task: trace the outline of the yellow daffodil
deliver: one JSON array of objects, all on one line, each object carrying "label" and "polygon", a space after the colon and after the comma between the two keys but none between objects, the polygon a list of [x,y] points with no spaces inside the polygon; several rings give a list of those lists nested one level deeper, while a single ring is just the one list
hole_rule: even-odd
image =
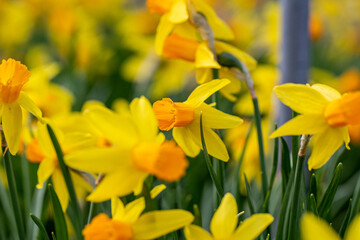
[{"label": "yellow daffodil", "polygon": [[[231,101],[235,101],[236,99],[233,95],[240,91],[240,83],[239,79],[241,74],[239,71],[233,70],[226,67],[221,67],[215,59],[213,52],[208,48],[207,42],[191,39],[185,31],[186,38],[176,33],[176,32],[166,37],[161,54],[166,58],[173,59],[179,59],[196,63],[195,64],[196,72],[196,78],[198,83],[201,84],[211,81],[213,79],[212,72],[213,69],[219,69],[219,74],[220,78],[227,78],[231,81],[229,85],[220,90],[221,93]],[[230,53],[246,64],[249,69],[252,70],[256,67],[257,63],[250,55],[222,41],[215,41],[215,53],[218,54],[225,52]]]},{"label": "yellow daffodil", "polygon": [[204,136],[207,148],[209,154],[223,161],[228,161],[229,157],[226,147],[219,136],[212,129],[223,129],[235,127],[241,124],[242,120],[238,117],[226,114],[208,105],[204,102],[208,97],[231,82],[225,78],[221,80],[214,80],[208,83],[199,86],[193,91],[185,102],[174,102],[168,97],[154,103],[153,107],[158,123],[160,129],[167,131],[173,128],[173,138],[182,148],[189,157],[194,157],[199,153],[202,148],[200,129],[200,113],[202,111]]},{"label": "yellow daffodil", "polygon": [[272,138],[285,135],[290,135],[313,134],[310,144],[314,147],[308,162],[309,170],[313,169],[317,169],[324,165],[335,151],[340,148],[343,143],[347,146],[350,140],[348,130],[348,125],[353,125],[360,124],[360,111],[358,107],[360,103],[360,92],[355,92],[342,95],[334,89],[322,84],[315,84],[311,86],[307,85],[295,84],[289,83],[274,88],[274,92],[281,101],[295,111],[301,114],[277,129],[270,137]]},{"label": "yellow daffodil", "polygon": [[[45,125],[40,125],[35,133],[36,136],[31,143],[27,145],[26,151],[26,155],[29,161],[40,163],[37,174],[38,176],[38,181],[37,188],[42,188],[45,181],[51,176],[54,188],[59,198],[63,211],[66,211],[68,205],[69,197],[64,178],[58,162],[56,153],[46,127]],[[95,144],[94,138],[89,134],[80,133],[80,132],[66,133],[60,132],[57,128],[53,128],[56,134],[58,140],[65,155],[77,149],[86,148]],[[76,183],[75,190],[79,193],[85,189],[87,191],[91,191],[92,187],[86,182],[82,176],[71,169],[70,174],[74,183]]]},{"label": "yellow daffodil", "polygon": [[0,68],[0,113],[4,135],[11,154],[15,155],[18,151],[20,143],[20,138],[22,126],[22,108],[30,112],[36,117],[40,119],[42,118],[42,114],[39,108],[35,104],[22,90],[23,85],[29,80],[30,73],[25,65],[21,64],[20,62],[10,58],[10,59],[1,61]]},{"label": "yellow daffodil", "polygon": [[71,167],[93,173],[101,173],[105,176],[92,193],[88,196],[88,200],[97,202],[106,200],[116,196],[123,196],[135,191],[135,195],[141,191],[144,179],[150,174],[155,175],[157,178],[168,181],[175,181],[181,178],[185,174],[185,170],[188,165],[185,155],[181,149],[173,141],[164,141],[164,135],[158,131],[157,123],[150,102],[144,97],[133,99],[130,105],[130,114],[126,114],[120,115],[98,104],[92,104],[89,108],[86,114],[92,122],[109,142],[106,146],[101,148],[97,147],[71,153],[65,157],[66,163]]},{"label": "yellow daffodil", "polygon": [[[333,240],[341,240],[340,236],[336,233],[334,229],[325,221],[316,216],[311,213],[305,213],[301,219],[301,232],[303,240],[316,240],[320,239]],[[352,221],[347,229],[345,235],[344,240],[355,240],[359,239],[360,233],[360,215],[357,215]]]},{"label": "yellow daffodil", "polygon": [[[192,214],[184,210],[179,210],[175,209],[171,210],[153,211],[141,215],[145,207],[145,203],[144,198],[140,198],[130,203],[125,206],[118,198],[113,198],[111,202],[112,208],[112,220],[106,214],[102,213],[95,217],[90,224],[86,226],[82,232],[85,240],[149,240],[158,238],[166,234],[179,229],[191,223],[194,218]],[[152,197],[157,194],[152,191]]]},{"label": "yellow daffodil", "polygon": [[220,239],[243,240],[250,240],[254,239],[262,233],[273,221],[273,217],[269,214],[265,213],[259,214],[255,214],[250,217],[240,224],[239,227],[236,227],[238,222],[238,210],[236,202],[233,196],[229,193],[227,193],[222,200],[220,206],[216,211],[213,216],[210,224],[210,228],[211,234],[206,231],[200,227],[195,225],[190,225],[185,228],[185,236],[187,240],[216,240]]},{"label": "yellow daffodil", "polygon": [[207,20],[217,39],[230,40],[234,38],[233,34],[229,27],[217,16],[213,9],[202,0],[193,0],[189,1],[183,0],[147,0],[147,7],[150,12],[157,13],[162,15],[160,22],[157,29],[155,44],[156,50],[159,55],[162,51],[164,42],[166,38],[172,31],[176,25],[186,24],[190,19],[189,12],[192,11],[188,9],[194,9],[204,15]]}]

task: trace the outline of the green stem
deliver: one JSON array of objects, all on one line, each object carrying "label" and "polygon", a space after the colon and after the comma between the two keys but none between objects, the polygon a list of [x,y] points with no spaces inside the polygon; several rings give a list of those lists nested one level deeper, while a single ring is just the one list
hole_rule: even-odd
[{"label": "green stem", "polygon": [[81,231],[83,227],[83,224],[81,212],[78,203],[74,187],[68,167],[65,165],[63,152],[57,139],[54,132],[50,126],[51,125],[47,125],[47,128],[57,156],[58,162],[62,172],[69,193],[70,201],[70,205],[72,208],[73,213],[75,218],[73,222],[75,230],[77,234],[78,239],[82,239]]},{"label": "green stem", "polygon": [[[297,152],[298,154],[299,146],[299,141],[300,137],[296,135],[293,135],[292,138],[292,167],[296,166]],[[299,114],[293,111],[292,112],[292,118],[294,118]]]},{"label": "green stem", "polygon": [[300,202],[299,198],[300,190],[301,183],[303,170],[303,166],[305,159],[306,150],[308,143],[310,140],[310,135],[302,135],[301,140],[300,148],[299,149],[295,172],[294,185],[292,191],[292,202],[289,215],[289,226],[288,239],[296,239],[296,235],[298,227],[296,225],[299,215],[300,211],[299,208]]},{"label": "green stem", "polygon": [[10,196],[14,213],[19,236],[21,240],[25,239],[25,231],[22,217],[21,212],[21,210],[17,194],[17,192],[15,180],[10,152],[8,150],[4,149],[2,150],[5,152],[4,159],[4,164],[7,177]]},{"label": "green stem", "polygon": [[259,152],[260,166],[262,173],[261,178],[262,176],[262,190],[264,198],[266,197],[268,186],[267,176],[265,158],[264,150],[263,137],[261,123],[261,116],[258,103],[258,99],[256,98],[252,98],[254,109],[255,124],[257,131],[258,144],[259,148]]},{"label": "green stem", "polygon": [[90,205],[89,212],[87,220],[87,224],[91,224],[89,223],[91,222],[95,207],[96,204],[94,202],[90,202]]},{"label": "green stem", "polygon": [[224,195],[224,191],[216,175],[208,154],[206,146],[203,132],[202,113],[201,111],[200,114],[200,124],[201,138],[203,149],[204,156],[207,166],[209,173],[214,184],[216,188],[217,194],[221,200]]},{"label": "green stem", "polygon": [[288,233],[289,235],[288,239],[295,239],[294,233],[295,235],[296,231],[295,231],[298,212],[299,203],[299,199],[301,180],[301,176],[303,168],[303,164],[305,159],[305,155],[303,156],[298,156],[295,175],[293,191],[292,203],[290,213],[290,218],[289,229]]},{"label": "green stem", "polygon": [[250,94],[253,102],[254,112],[255,123],[257,131],[259,150],[260,165],[262,173],[261,178],[262,176],[262,187],[263,199],[265,199],[267,193],[268,185],[266,168],[263,141],[262,131],[261,124],[261,116],[259,108],[257,96],[254,87],[254,81],[252,80],[250,72],[246,65],[234,56],[234,55],[224,52],[216,56],[220,65],[228,67],[235,67],[239,69],[244,75],[246,84]]}]

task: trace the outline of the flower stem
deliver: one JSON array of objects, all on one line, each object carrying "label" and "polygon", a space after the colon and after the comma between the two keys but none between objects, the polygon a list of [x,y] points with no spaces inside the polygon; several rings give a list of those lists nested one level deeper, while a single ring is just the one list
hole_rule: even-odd
[{"label": "flower stem", "polygon": [[62,172],[69,193],[70,199],[70,205],[72,208],[73,213],[75,218],[72,222],[74,226],[77,236],[78,239],[82,239],[81,231],[83,227],[83,224],[81,212],[78,204],[74,187],[68,167],[65,165],[63,152],[57,139],[54,132],[50,126],[51,125],[47,125],[47,128],[57,156],[58,162]]},{"label": "flower stem", "polygon": [[259,149],[259,153],[260,165],[262,173],[261,178],[262,176],[262,187],[263,199],[265,199],[267,193],[268,185],[267,174],[266,169],[264,149],[263,138],[262,134],[261,121],[261,116],[259,108],[257,95],[254,88],[254,81],[253,81],[249,70],[246,65],[230,53],[225,52],[218,55],[217,58],[220,65],[228,67],[235,67],[239,69],[244,75],[246,84],[252,99],[254,110],[255,125],[257,130],[257,134]]},{"label": "flower stem", "polygon": [[296,164],[294,183],[294,186],[292,190],[292,204],[290,210],[290,216],[289,221],[290,219],[288,235],[289,233],[288,239],[295,239],[297,231],[296,223],[298,219],[299,215],[299,202],[300,202],[299,198],[301,181],[302,177],[301,175],[303,171],[303,166],[305,158],[306,149],[309,141],[310,139],[310,135],[302,135],[301,140],[301,142],[298,154],[298,158]]},{"label": "flower stem", "polygon": [[16,222],[16,224],[20,240],[21,239],[25,239],[25,231],[22,217],[18,198],[15,180],[10,152],[8,150],[4,149],[3,148],[3,152],[5,152],[4,157],[4,164],[7,177],[10,196],[14,213]]}]

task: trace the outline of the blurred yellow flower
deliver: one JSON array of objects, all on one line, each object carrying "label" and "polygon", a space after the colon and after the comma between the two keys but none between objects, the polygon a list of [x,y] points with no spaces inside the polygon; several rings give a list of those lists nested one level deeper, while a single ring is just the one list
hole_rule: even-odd
[{"label": "blurred yellow flower", "polygon": [[0,108],[3,131],[11,154],[15,155],[18,151],[20,143],[20,138],[22,126],[22,112],[21,107],[33,114],[36,117],[41,120],[42,118],[42,114],[39,108],[35,104],[22,90],[24,84],[29,80],[30,74],[26,66],[11,58],[7,60],[2,60],[0,67]]},{"label": "blurred yellow flower", "polygon": [[271,138],[288,135],[314,134],[310,142],[313,147],[312,153],[308,161],[309,170],[313,169],[317,169],[324,165],[335,151],[345,142],[347,147],[350,140],[347,125],[353,125],[360,124],[360,111],[358,107],[360,103],[360,92],[349,93],[342,95],[334,89],[325,85],[319,84],[315,84],[311,86],[307,85],[296,84],[288,83],[274,88],[274,92],[281,101],[295,111],[301,114],[283,125],[270,135]]},{"label": "blurred yellow flower", "polygon": [[229,193],[227,193],[222,200],[219,207],[214,214],[211,220],[210,227],[211,235],[206,231],[200,227],[195,225],[190,225],[185,227],[185,236],[187,240],[207,240],[230,239],[236,240],[245,239],[254,239],[258,236],[272,223],[274,218],[269,214],[265,213],[255,214],[250,217],[243,222],[237,227],[238,219],[238,210],[236,202],[233,196]]},{"label": "blurred yellow flower", "polygon": [[[70,167],[94,173],[104,173],[104,177],[95,190],[86,198],[90,201],[103,201],[115,196],[123,196],[132,192],[139,193],[142,189],[144,179],[151,173],[160,179],[168,181],[175,181],[179,179],[183,176],[188,165],[185,155],[181,149],[173,142],[169,141],[164,141],[164,135],[158,132],[156,120],[150,102],[144,97],[133,99],[130,105],[130,114],[118,114],[98,104],[90,105],[86,114],[91,121],[98,129],[109,143],[103,148],[96,147],[71,153],[65,157],[65,161]],[[118,188],[113,188],[115,183]]]},{"label": "blurred yellow flower", "polygon": [[[42,188],[45,181],[51,176],[54,188],[59,198],[63,211],[66,211],[69,200],[69,195],[62,172],[59,165],[56,153],[49,135],[47,129],[46,125],[41,124],[35,132],[36,136],[31,143],[27,145],[26,152],[27,159],[32,162],[39,162],[40,164],[37,172],[38,180],[37,188]],[[86,148],[95,144],[95,139],[89,134],[77,132],[64,133],[56,128],[52,127],[61,146],[63,152],[65,156],[75,150]],[[76,192],[79,193],[84,190],[91,191],[92,187],[86,182],[80,174],[75,171],[71,170],[70,173],[73,182],[76,183],[75,188]]]},{"label": "blurred yellow flower", "polygon": [[218,17],[213,9],[202,0],[193,0],[189,1],[183,0],[147,0],[147,6],[150,12],[157,13],[163,15],[160,20],[157,30],[155,42],[155,47],[158,54],[161,54],[163,47],[164,42],[166,38],[172,31],[176,25],[180,25],[188,22],[191,17],[189,14],[191,13],[193,9],[200,13],[204,15],[208,22],[213,32],[214,32],[215,38],[225,40],[232,40],[234,37],[232,32],[228,26]]},{"label": "blurred yellow flower", "polygon": [[[320,239],[333,240],[342,240],[339,236],[331,226],[324,220],[316,216],[311,213],[305,213],[301,219],[301,232],[303,240],[316,240]],[[357,215],[352,221],[346,231],[345,234],[344,240],[355,240],[359,239],[360,233],[360,215]]]},{"label": "blurred yellow flower", "polygon": [[[85,227],[82,232],[86,240],[149,240],[158,238],[166,234],[179,229],[191,223],[194,218],[192,214],[184,210],[176,210],[178,209],[168,210],[152,211],[141,215],[145,207],[145,203],[144,198],[140,198],[124,206],[124,205],[119,198],[113,198],[111,202],[112,208],[112,220],[106,214],[102,213],[95,217],[90,224]],[[152,190],[152,197],[155,195]]]},{"label": "blurred yellow flower", "polygon": [[224,113],[208,105],[204,102],[208,97],[231,82],[225,78],[221,80],[215,80],[199,86],[193,91],[185,102],[174,102],[168,97],[154,103],[153,107],[158,123],[160,129],[168,131],[173,128],[173,138],[182,148],[188,156],[195,157],[199,153],[202,146],[200,132],[200,113],[202,111],[204,136],[208,151],[209,154],[223,161],[228,161],[229,157],[226,147],[219,136],[212,129],[223,129],[235,127],[241,124],[242,120],[238,117]]},{"label": "blurred yellow flower", "polygon": [[[177,31],[166,37],[161,54],[166,58],[173,59],[179,59],[191,62],[194,62],[196,69],[196,78],[198,83],[201,84],[211,81],[213,78],[213,69],[219,69],[219,78],[226,78],[230,80],[230,84],[219,91],[225,96],[225,97],[232,101],[236,100],[235,94],[240,91],[240,84],[241,72],[225,67],[220,66],[216,59],[213,52],[210,49],[207,42],[195,40],[190,37],[188,33],[185,33],[186,38],[176,33]],[[251,70],[255,69],[257,62],[248,54],[222,41],[215,41],[215,53],[218,54],[225,52],[230,53],[236,57],[246,65]]]}]

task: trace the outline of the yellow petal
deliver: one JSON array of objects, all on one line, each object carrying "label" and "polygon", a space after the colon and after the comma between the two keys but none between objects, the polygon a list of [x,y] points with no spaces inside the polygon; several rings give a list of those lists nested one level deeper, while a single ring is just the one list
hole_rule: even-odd
[{"label": "yellow petal", "polygon": [[202,104],[206,99],[214,93],[230,83],[230,81],[226,79],[216,79],[218,80],[213,80],[207,83],[203,84],[199,86],[193,91],[185,102],[185,103],[190,105],[195,108],[196,108]]},{"label": "yellow petal", "polygon": [[161,211],[154,211],[146,213],[139,218],[133,226],[134,234],[134,239],[154,239],[179,229],[189,224],[193,221],[194,217],[191,213],[184,210],[165,210]]},{"label": "yellow petal", "polygon": [[274,219],[270,214],[263,213],[261,214],[255,214],[250,217],[240,224],[240,226],[236,229],[235,233],[232,238],[233,239],[250,240],[254,239],[258,236],[272,223]]},{"label": "yellow petal", "polygon": [[186,127],[175,127],[173,130],[173,137],[176,142],[183,150],[187,156],[192,157],[196,157],[199,153],[201,148],[198,141],[196,143],[192,138],[192,136],[190,130]]},{"label": "yellow petal", "polygon": [[273,88],[276,95],[284,104],[288,106],[296,112],[304,114],[308,113],[311,114],[322,114],[325,106],[328,102],[326,98],[319,92],[315,89],[309,86],[300,84],[287,83]]},{"label": "yellow petal", "polygon": [[218,135],[219,134],[215,133],[212,129],[205,128],[204,131],[204,137],[206,144],[207,149],[209,154],[210,155],[220,160],[227,162],[229,159],[229,157],[228,152],[224,143]]},{"label": "yellow petal", "polygon": [[65,156],[65,161],[68,166],[75,169],[86,171],[93,173],[107,173],[116,170],[125,164],[129,164],[131,156],[129,151],[124,151],[118,148],[112,148],[91,148],[84,150],[75,151],[70,153]]},{"label": "yellow petal", "polygon": [[185,1],[179,0],[181,1],[176,1],[172,6],[170,10],[169,22],[176,23],[176,24],[181,23],[187,21],[189,17],[188,15],[186,3]]},{"label": "yellow petal", "polygon": [[229,193],[227,193],[223,198],[219,207],[212,218],[210,225],[210,229],[213,236],[217,239],[229,239],[230,237],[233,233],[236,227],[238,220],[237,216],[238,212],[238,210],[236,202],[233,196]]},{"label": "yellow petal", "polygon": [[75,132],[71,132],[64,135],[64,138],[62,146],[64,151],[67,152],[71,152],[75,150],[87,148],[95,146],[96,141],[95,137],[91,134],[89,133]]},{"label": "yellow petal", "polygon": [[328,101],[332,101],[337,99],[341,97],[341,94],[336,90],[335,89],[323,84],[315,84],[311,86],[313,88],[320,92]]},{"label": "yellow petal", "polygon": [[197,48],[195,58],[195,67],[198,68],[211,68],[220,69],[221,67],[214,58],[214,56],[210,49],[208,47],[206,42],[201,42]]},{"label": "yellow petal", "polygon": [[63,211],[66,212],[67,207],[69,202],[69,196],[67,187],[61,171],[60,169],[56,169],[53,174],[52,176],[52,180],[54,188],[55,191],[58,197]]},{"label": "yellow petal", "polygon": [[[36,136],[38,140],[40,147],[45,156],[50,158],[54,158],[56,155],[52,142],[48,133],[48,132],[47,128],[45,124],[38,124],[38,128],[36,132]],[[55,134],[58,140],[59,140],[59,135],[55,133]],[[53,128],[54,132],[55,131],[57,130]]]},{"label": "yellow petal", "polygon": [[215,41],[215,50],[217,54],[219,54],[223,52],[227,52],[233,55],[239,60],[245,64],[249,69],[249,70],[253,70],[256,68],[257,64],[257,62],[253,57],[237,48],[231,45],[224,42],[219,41]]},{"label": "yellow petal", "polygon": [[122,221],[125,214],[125,208],[123,202],[117,197],[112,197],[111,200],[111,209],[112,219]]},{"label": "yellow petal", "polygon": [[156,118],[153,111],[151,103],[143,96],[139,98],[136,98],[131,102],[130,107],[131,113],[136,124],[138,129],[139,129],[140,135],[143,140],[152,140],[157,136],[158,132],[158,126]]},{"label": "yellow petal", "polygon": [[228,40],[232,40],[234,39],[234,35],[231,30],[224,21],[223,21],[218,17],[213,9],[202,0],[192,0],[191,2],[193,3],[197,11],[203,14],[206,18],[210,26],[213,31],[216,38],[219,39]]},{"label": "yellow petal", "polygon": [[9,104],[4,104],[3,106],[2,119],[2,124],[3,130],[7,144],[9,148],[10,154],[15,155],[18,151],[20,143],[20,138],[22,126],[22,112],[20,107],[18,103],[16,101],[15,103]]},{"label": "yellow petal", "polygon": [[213,76],[212,73],[212,69],[208,68],[196,68],[196,79],[198,84],[200,85],[205,83],[211,81]]},{"label": "yellow petal", "polygon": [[[219,129],[223,129],[236,127],[240,125],[243,121],[241,118],[228,114],[222,112],[204,103],[203,104],[202,103],[198,109],[197,108],[196,114],[200,114],[200,110],[201,111],[203,112],[202,116],[203,122],[204,127],[208,128]],[[195,118],[201,118],[199,117],[201,116],[197,117]]]},{"label": "yellow petal", "polygon": [[323,166],[330,158],[341,146],[343,143],[343,131],[339,128],[328,127],[326,130],[320,133],[313,136],[310,142],[310,145],[313,146],[312,152],[308,161],[308,166],[309,170],[317,169]]},{"label": "yellow petal", "polygon": [[[225,145],[219,136],[211,129],[207,127],[203,126],[203,130],[205,142],[207,148],[208,154],[218,159],[226,162],[229,160],[229,156]],[[195,119],[192,123],[187,126],[186,127],[190,130],[189,132],[192,137],[201,148],[202,150],[202,145],[200,131],[200,121]]]},{"label": "yellow petal", "polygon": [[42,113],[41,111],[31,99],[26,93],[22,92],[21,91],[18,99],[18,103],[26,110],[32,114],[41,121],[43,121],[42,118]]},{"label": "yellow petal", "polygon": [[321,239],[332,240],[341,240],[341,239],[328,223],[310,213],[305,213],[301,219],[300,226],[301,224],[301,229],[302,239],[305,240],[317,240]]},{"label": "yellow petal", "polygon": [[212,236],[206,231],[200,227],[195,225],[190,225],[185,227],[184,231],[186,239],[187,240],[213,240]]},{"label": "yellow petal", "polygon": [[128,166],[127,167],[123,167],[117,170],[106,175],[104,178],[91,194],[87,197],[87,201],[100,202],[110,199],[116,196],[124,196],[133,192],[138,185],[143,183],[144,179],[146,178],[148,174],[140,171],[132,167]]},{"label": "yellow petal", "polygon": [[107,139],[111,142],[119,146],[126,147],[131,147],[135,145],[138,140],[138,133],[133,122],[132,123],[131,118],[126,117],[122,117],[116,114],[112,111],[102,106],[94,106],[86,112],[86,115],[91,121],[101,132],[104,136]]},{"label": "yellow petal", "polygon": [[43,187],[43,183],[52,175],[56,167],[56,166],[53,159],[47,158],[46,158],[42,160],[39,166],[37,173],[38,180],[38,184],[35,186],[40,189]]},{"label": "yellow petal", "polygon": [[281,136],[291,135],[314,134],[324,131],[328,126],[323,116],[318,114],[306,114],[302,115],[299,115],[287,122],[276,130],[270,135],[270,138],[273,138]]},{"label": "yellow petal", "polygon": [[[125,221],[129,223],[134,223],[139,217],[145,208],[145,201],[144,196],[133,201],[126,205],[125,210],[125,215],[123,219]],[[166,187],[164,184],[162,184],[153,188],[150,193],[152,199],[153,198],[154,198],[163,191]]]},{"label": "yellow petal", "polygon": [[352,221],[349,226],[345,234],[345,236],[344,240],[357,240],[359,238],[360,234],[360,214],[358,214]]},{"label": "yellow petal", "polygon": [[162,55],[163,49],[164,44],[165,40],[172,30],[174,26],[174,25],[169,19],[169,13],[165,14],[161,17],[161,18],[156,31],[155,42],[155,49],[157,54]]}]

